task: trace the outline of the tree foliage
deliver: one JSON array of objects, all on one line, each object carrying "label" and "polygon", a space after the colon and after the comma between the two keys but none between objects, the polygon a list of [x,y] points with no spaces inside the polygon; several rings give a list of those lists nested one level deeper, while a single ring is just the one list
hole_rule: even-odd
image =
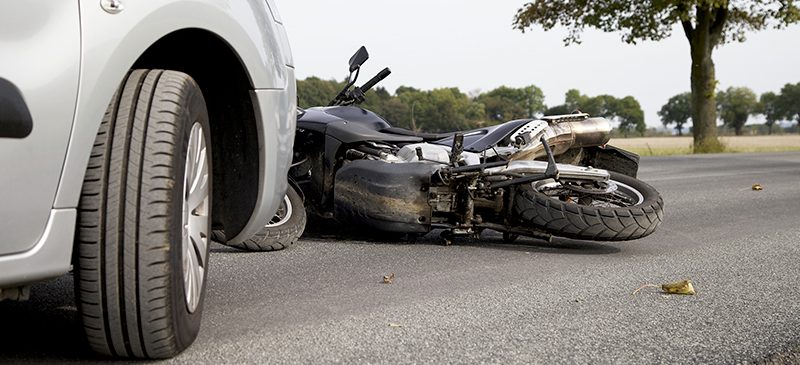
[{"label": "tree foliage", "polygon": [[[377,113],[396,126],[432,132],[438,132],[471,129],[487,123],[496,123],[519,118],[530,118],[545,111],[544,95],[541,89],[533,84],[522,88],[502,86],[471,98],[457,88],[442,88],[431,90],[421,90],[407,86],[399,86],[393,95],[380,86],[368,92],[365,102],[361,106]],[[304,80],[297,80],[299,107],[326,106],[346,83],[333,80],[325,80],[315,77],[310,77]]]},{"label": "tree foliage", "polygon": [[[398,93],[399,100],[414,109],[414,124],[417,129],[435,132],[451,131],[468,129],[474,126],[476,122],[485,117],[483,105],[470,100],[467,95],[462,93],[456,88],[442,88],[426,91],[410,90]],[[401,122],[400,124],[409,125]]]},{"label": "tree foliage", "polygon": [[670,37],[674,25],[679,24],[691,27],[692,32],[698,30],[697,24],[710,21],[708,30],[715,36],[714,43],[718,44],[730,41],[744,41],[746,32],[761,30],[771,27],[782,27],[798,21],[800,12],[792,0],[770,0],[764,1],[742,0],[656,0],[649,1],[629,0],[535,0],[518,10],[514,20],[514,28],[524,31],[537,24],[547,31],[560,24],[570,30],[565,43],[579,43],[581,31],[588,27],[599,29],[606,32],[621,32],[623,42],[635,44],[639,41],[657,41]]},{"label": "tree foliage", "polygon": [[679,135],[683,136],[684,125],[691,121],[691,93],[685,92],[671,97],[661,108],[657,113],[661,119],[662,123],[665,127],[674,124],[677,130]]},{"label": "tree foliage", "polygon": [[646,130],[646,125],[644,121],[644,113],[639,103],[634,97],[630,96],[619,98],[609,95],[600,95],[592,97],[582,94],[576,89],[569,89],[565,95],[565,103],[561,105],[550,108],[545,114],[553,115],[570,113],[578,110],[593,116],[602,116],[617,122],[619,131],[627,136],[634,130],[642,136]]},{"label": "tree foliage", "polygon": [[800,126],[800,82],[793,84],[786,84],[781,90],[779,98],[778,96],[777,105],[778,113],[783,120],[794,120],[798,122],[798,126]]},{"label": "tree foliage", "polygon": [[750,89],[746,87],[729,87],[727,90],[719,92],[717,99],[718,109],[720,113],[720,117],[723,121],[724,125],[733,128],[737,136],[742,134],[742,129],[751,114],[758,114],[758,101],[755,93]]},{"label": "tree foliage", "polygon": [[640,41],[658,41],[670,36],[675,25],[680,25],[689,43],[692,62],[691,71],[692,115],[695,152],[709,152],[722,149],[716,137],[715,67],[712,58],[714,47],[729,41],[744,41],[746,33],[772,27],[779,28],[800,21],[800,11],[793,0],[654,0],[650,1],[630,0],[534,0],[518,10],[514,20],[514,27],[522,31],[537,25],[548,31],[558,25],[566,27],[569,31],[564,43],[579,43],[582,30],[588,27],[608,32],[620,32],[624,42],[634,44]]},{"label": "tree foliage", "polygon": [[758,112],[765,117],[765,124],[768,129],[768,133],[772,134],[773,127],[776,122],[782,119],[778,105],[778,95],[773,92],[765,92],[759,97]]},{"label": "tree foliage", "polygon": [[521,88],[513,88],[502,86],[483,94],[479,95],[476,100],[484,105],[487,118],[492,121],[499,122],[516,119],[525,118],[531,118],[540,113],[545,112],[544,95],[541,89],[534,85]]},{"label": "tree foliage", "polygon": [[323,80],[317,77],[311,77],[297,81],[298,106],[305,108],[313,106],[320,106],[327,105],[337,94],[344,86],[346,83],[333,80]]}]

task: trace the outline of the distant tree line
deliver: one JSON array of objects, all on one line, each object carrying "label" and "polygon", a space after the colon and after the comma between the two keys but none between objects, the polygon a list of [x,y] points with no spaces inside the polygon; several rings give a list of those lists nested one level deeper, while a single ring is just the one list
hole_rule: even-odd
[{"label": "distant tree line", "polygon": [[[796,121],[800,125],[800,82],[793,84],[785,84],[778,94],[771,92],[766,92],[758,96],[750,89],[746,87],[730,87],[725,90],[717,92],[716,98],[717,114],[724,127],[732,128],[736,135],[741,135],[745,124],[751,116],[763,115],[768,133],[772,134],[774,125],[781,121]],[[673,125],[681,136],[685,127],[692,122],[691,103],[691,94],[687,92],[671,97],[658,113],[664,126],[668,127]]]},{"label": "distant tree line", "polygon": [[[641,135],[645,132],[644,114],[638,101],[632,96],[619,98],[609,95],[587,96],[574,89],[567,91],[564,104],[548,108],[544,102],[544,94],[540,88],[534,85],[520,88],[513,88],[504,86],[476,95],[468,95],[455,88],[441,88],[430,90],[422,90],[406,86],[399,87],[393,94],[381,86],[369,92],[362,107],[373,111],[382,116],[394,125],[427,132],[441,132],[470,129],[516,119],[537,117],[543,115],[565,114],[577,111],[585,112],[595,116],[604,116],[615,122],[621,134],[637,133]],[[299,107],[326,106],[344,85],[345,81],[323,80],[316,76],[297,81]]]}]

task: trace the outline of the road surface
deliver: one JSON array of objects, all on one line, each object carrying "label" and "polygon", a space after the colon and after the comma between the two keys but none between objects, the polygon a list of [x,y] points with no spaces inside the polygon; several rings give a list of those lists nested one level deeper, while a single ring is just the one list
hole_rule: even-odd
[{"label": "road surface", "polygon": [[[499,234],[486,234],[479,240],[463,240],[445,248],[432,234],[413,244],[347,239],[325,235],[302,239],[295,247],[276,253],[246,253],[216,245],[213,249],[203,324],[199,338],[185,353],[166,363],[185,364],[210,363],[682,363],[799,362],[800,341],[800,153],[713,155],[642,159],[640,177],[661,191],[666,203],[665,222],[654,235],[634,242],[606,244],[558,239],[552,243],[522,238],[517,245],[504,245]],[[34,362],[89,362],[99,360],[85,348],[72,299],[72,277],[65,277],[34,287],[31,302],[0,302],[0,362],[28,360]],[[691,278],[698,293],[694,296],[665,296],[652,287],[630,295],[640,285],[665,283]],[[394,284],[382,284],[382,276],[394,272]],[[754,183],[762,184],[762,192],[750,189]]]}]

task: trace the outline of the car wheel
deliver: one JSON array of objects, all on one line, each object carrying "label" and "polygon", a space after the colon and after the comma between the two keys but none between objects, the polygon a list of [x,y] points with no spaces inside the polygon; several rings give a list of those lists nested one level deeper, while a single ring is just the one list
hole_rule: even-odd
[{"label": "car wheel", "polygon": [[211,154],[208,117],[205,102],[198,86],[190,76],[179,72],[159,70],[133,70],[116,93],[106,112],[92,151],[81,193],[75,254],[75,282],[77,303],[89,344],[95,351],[112,356],[144,358],[166,358],[176,355],[191,344],[199,332],[207,275],[212,187]]}]

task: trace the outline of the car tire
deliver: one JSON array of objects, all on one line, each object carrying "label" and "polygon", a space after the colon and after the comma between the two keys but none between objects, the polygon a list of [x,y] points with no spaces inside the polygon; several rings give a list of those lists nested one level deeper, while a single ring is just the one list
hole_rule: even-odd
[{"label": "car tire", "polygon": [[208,265],[212,182],[209,124],[204,98],[198,86],[190,76],[179,72],[159,70],[133,70],[113,98],[105,114],[92,150],[80,197],[75,256],[75,276],[76,300],[89,345],[97,352],[115,357],[166,358],[174,356],[190,345],[197,336],[200,326]]}]

